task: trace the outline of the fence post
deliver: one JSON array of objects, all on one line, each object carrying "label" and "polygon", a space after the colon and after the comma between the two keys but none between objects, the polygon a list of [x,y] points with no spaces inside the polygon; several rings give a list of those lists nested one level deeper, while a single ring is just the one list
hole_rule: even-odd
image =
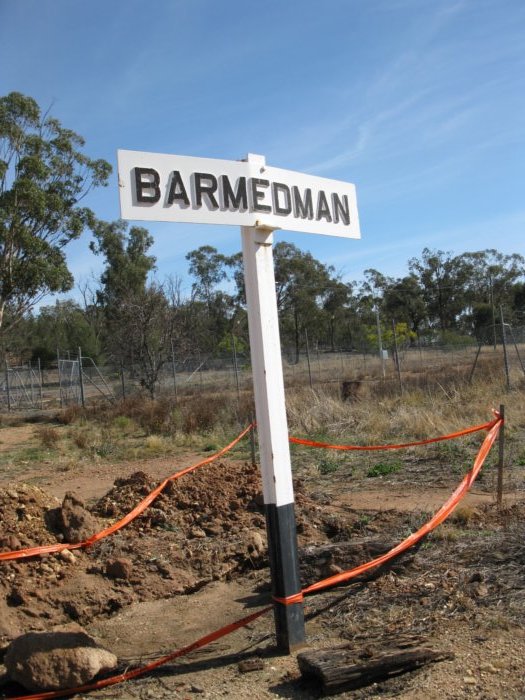
[{"label": "fence post", "polygon": [[395,356],[395,360],[398,377],[399,385],[401,395],[403,392],[403,388],[401,375],[400,364],[397,341],[396,326],[394,318],[392,321],[393,331],[394,350]]},{"label": "fence post", "polygon": [[310,387],[313,388],[311,369],[310,359],[309,346],[307,329],[305,327],[305,332],[306,350],[307,360],[309,379]]},{"label": "fence post", "polygon": [[33,380],[32,365],[30,360],[29,365],[29,374],[30,390],[31,404],[31,408],[35,407],[34,406],[34,387]]},{"label": "fence post", "polygon": [[474,361],[469,375],[468,384],[470,385],[472,382],[473,377],[482,345],[482,340],[480,340],[479,343]]},{"label": "fence post", "polygon": [[79,379],[79,383],[81,402],[82,407],[85,407],[85,403],[84,386],[83,381],[82,360],[81,349],[79,346],[78,351],[78,363]]},{"label": "fence post", "polygon": [[234,371],[236,384],[237,395],[238,401],[238,405],[240,408],[240,387],[238,366],[237,357],[235,337],[233,331],[231,335],[232,339],[232,355]]},{"label": "fence post", "polygon": [[503,308],[504,307],[500,306],[500,311],[502,331],[502,339],[504,358],[504,363],[506,379],[506,385],[507,389],[510,389],[510,379],[508,359],[506,342],[505,323],[504,324]]},{"label": "fence post", "polygon": [[511,325],[509,325],[509,328],[516,353],[519,362],[522,370],[525,375],[525,367],[522,360],[516,340],[514,334],[513,329]]},{"label": "fence post", "polygon": [[60,362],[60,352],[58,347],[57,349],[57,366],[59,383],[60,405],[61,409],[63,406],[63,401],[62,382],[62,378]]},{"label": "fence post", "polygon": [[43,409],[43,374],[41,366],[41,361],[39,356],[37,359],[37,363],[39,382],[39,392],[40,404],[40,408]]},{"label": "fence post", "polygon": [[9,372],[8,363],[6,359],[5,364],[6,388],[7,406],[8,412],[12,411],[11,410],[11,400],[10,393],[9,376]]},{"label": "fence post", "polygon": [[121,384],[122,398],[124,399],[126,395],[125,388],[124,370],[122,361],[120,361],[120,376]]},{"label": "fence post", "polygon": [[173,338],[170,339],[171,353],[171,359],[172,371],[173,381],[174,393],[175,403],[177,403],[178,396],[177,395],[177,389],[176,366],[176,362]]},{"label": "fence post", "polygon": [[503,421],[500,428],[498,440],[498,463],[497,486],[497,506],[501,509],[503,501],[503,482],[504,460],[504,449],[505,437],[504,433],[505,427],[504,419],[505,415],[505,409],[504,405],[500,405],[499,412]]}]

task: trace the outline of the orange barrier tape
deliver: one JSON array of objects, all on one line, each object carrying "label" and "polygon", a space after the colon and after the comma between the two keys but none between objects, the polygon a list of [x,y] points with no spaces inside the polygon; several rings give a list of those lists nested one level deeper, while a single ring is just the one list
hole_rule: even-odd
[{"label": "orange barrier tape", "polygon": [[300,603],[304,600],[303,590],[298,593],[287,597],[282,598],[274,596],[272,598],[273,601],[284,605],[290,605]]},{"label": "orange barrier tape", "polygon": [[272,610],[274,606],[269,606],[225,626],[176,651],[169,654],[145,666],[89,684],[75,688],[55,691],[47,691],[39,693],[11,698],[11,700],[49,700],[60,697],[68,696],[100,689],[142,676],[163,665],[175,659],[186,655],[195,650],[203,647],[249,624],[264,614]]},{"label": "orange barrier tape", "polygon": [[492,421],[465,429],[443,436],[413,442],[375,446],[336,445],[308,440],[294,437],[288,438],[291,443],[312,447],[339,450],[344,451],[376,451],[392,449],[398,449],[429,444],[442,441],[454,439],[470,434],[484,430],[490,430],[500,418],[495,410],[496,418]]},{"label": "orange barrier tape", "polygon": [[479,450],[472,467],[449,498],[427,523],[388,552],[376,558],[349,571],[340,573],[313,584],[303,589],[302,594],[307,594],[317,592],[324,589],[347,581],[375,567],[385,563],[417,543],[446,519],[457,506],[469,489],[479,473],[490,450],[500,430],[503,420],[498,416],[487,434]]},{"label": "orange barrier tape", "polygon": [[[274,597],[274,601],[286,605],[302,602],[304,595],[321,591],[327,588],[347,581],[375,567],[385,563],[414,545],[444,521],[456,507],[474,482],[486,459],[503,423],[503,419],[495,412],[496,417],[478,452],[472,468],[465,476],[451,496],[427,523],[387,553],[349,571],[322,580],[305,588],[297,594],[283,598]],[[272,605],[227,625],[201,638],[193,643],[140,668],[86,685],[71,689],[46,692],[12,698],[12,700],[47,700],[100,689],[142,676],[159,667],[177,658],[181,657],[218,639],[248,624],[273,609]],[[200,463],[175,474],[175,478],[198,467]],[[237,440],[241,438],[253,426],[249,426]],[[202,463],[210,462],[215,456]]]},{"label": "orange barrier tape", "polygon": [[59,543],[6,552],[0,552],[0,561],[6,561],[17,560],[39,555],[59,552],[65,549],[72,550],[87,547],[119,530],[128,524],[144,511],[158,496],[170,481],[174,481],[187,474],[217,459],[230,450],[254,427],[250,424],[230,443],[215,454],[168,477],[162,482],[131,511],[119,521],[79,543]]}]

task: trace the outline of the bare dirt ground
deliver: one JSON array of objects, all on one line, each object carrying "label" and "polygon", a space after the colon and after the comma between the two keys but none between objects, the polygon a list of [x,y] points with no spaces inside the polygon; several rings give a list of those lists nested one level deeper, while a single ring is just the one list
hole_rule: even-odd
[{"label": "bare dirt ground", "polygon": [[[119,657],[119,671],[145,664],[259,608],[271,600],[259,468],[230,457],[210,464],[170,485],[145,513],[118,533],[85,550],[0,564],[0,650],[16,635],[72,621],[78,622]],[[524,471],[515,464],[502,510],[495,506],[493,472],[483,477],[454,515],[418,548],[390,567],[306,600],[307,637],[310,650],[351,644],[357,659],[379,653],[394,641],[409,636],[434,649],[450,653],[453,658],[377,684],[340,694],[340,698],[524,698],[525,612]],[[463,475],[442,458],[419,459],[411,454],[405,466],[373,479],[353,468],[303,468],[295,455],[297,518],[302,580],[305,585],[369,559],[414,531],[449,495]],[[123,463],[97,462],[87,474],[84,467],[57,474],[51,464],[27,464],[17,472],[17,479],[0,474],[0,548],[4,550],[63,541],[60,519],[61,503],[66,491],[77,495],[98,527],[106,527],[134,507],[163,477],[203,457],[187,452],[164,458]],[[140,679],[79,697],[118,698],[288,698],[306,700],[320,697],[320,688],[313,680],[301,678],[296,658],[275,652],[272,614],[266,614],[250,625]],[[1,429],[1,450],[29,438],[30,427]],[[0,698],[25,694],[20,687],[0,683]],[[242,662],[250,660],[252,670],[246,673]]]}]

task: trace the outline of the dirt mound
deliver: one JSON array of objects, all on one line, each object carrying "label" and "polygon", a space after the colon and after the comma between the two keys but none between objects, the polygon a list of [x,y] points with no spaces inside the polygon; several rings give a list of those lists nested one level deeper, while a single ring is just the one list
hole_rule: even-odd
[{"label": "dirt mound", "polygon": [[[219,462],[169,483],[163,492],[144,512],[125,528],[87,549],[71,551],[2,564],[3,574],[0,580],[0,639],[4,641],[21,632],[44,629],[73,620],[85,624],[100,616],[107,616],[127,605],[195,591],[213,580],[230,580],[231,576],[267,566],[266,531],[259,470],[250,464]],[[61,504],[41,489],[23,484],[10,486],[0,491],[0,513],[3,525],[2,549],[7,550],[64,541],[60,523]],[[137,472],[126,478],[119,478],[105,496],[85,507],[103,528],[118,520],[138,504],[157,485],[146,472]],[[298,525],[300,543],[324,542],[340,534],[342,526],[322,505],[301,493],[301,485],[297,483]],[[117,570],[125,571],[125,575],[114,575]]]},{"label": "dirt mound", "polygon": [[[11,484],[4,488],[0,489],[0,520],[2,527],[0,538],[0,551],[4,551],[37,545],[48,541],[50,536],[56,534],[50,521],[49,512],[60,505],[58,500],[37,487],[23,483],[21,484]],[[18,540],[18,544],[11,539]]]}]

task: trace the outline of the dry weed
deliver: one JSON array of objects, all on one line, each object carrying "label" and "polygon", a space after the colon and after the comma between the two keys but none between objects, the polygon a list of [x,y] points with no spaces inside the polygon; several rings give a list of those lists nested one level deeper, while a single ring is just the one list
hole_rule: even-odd
[{"label": "dry weed", "polygon": [[38,428],[36,432],[37,437],[43,446],[49,449],[55,448],[60,438],[59,432],[56,429],[49,426],[43,426]]}]

